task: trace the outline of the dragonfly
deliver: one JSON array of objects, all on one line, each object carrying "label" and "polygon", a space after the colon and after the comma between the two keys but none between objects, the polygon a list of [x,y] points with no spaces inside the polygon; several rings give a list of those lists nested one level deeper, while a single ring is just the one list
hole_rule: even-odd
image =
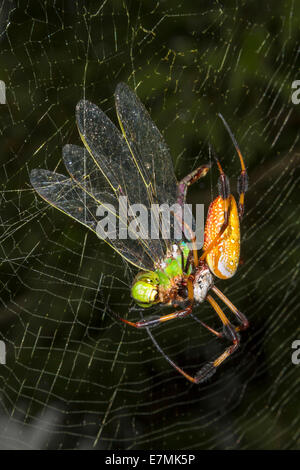
[{"label": "dragonfly", "polygon": [[[192,227],[186,227],[190,233],[191,245],[186,242],[183,232],[184,222],[179,219],[182,229],[182,239],[173,239],[144,237],[138,234],[134,237],[118,237],[106,235],[103,239],[128,262],[139,270],[131,286],[131,295],[139,308],[146,309],[150,307],[159,308],[163,306],[173,307],[174,311],[168,314],[131,321],[116,314],[118,319],[125,324],[138,329],[146,329],[155,345],[172,367],[192,383],[199,384],[209,379],[221,364],[237,350],[240,344],[240,332],[249,326],[248,320],[220,290],[215,284],[215,278],[229,279],[237,272],[240,254],[240,222],[243,216],[245,195],[248,188],[248,177],[244,161],[236,140],[223,116],[219,114],[228,132],[239,158],[241,168],[238,180],[238,203],[231,193],[229,178],[224,172],[219,160],[215,155],[218,171],[218,195],[210,204],[205,224],[204,241],[200,254]],[[97,229],[99,208],[110,212],[118,203],[120,196],[126,196],[129,204],[143,204],[149,211],[153,204],[184,205],[189,187],[209,172],[211,165],[205,163],[178,182],[176,178],[171,155],[165,140],[146,109],[132,89],[124,83],[118,83],[115,92],[115,106],[121,132],[100,108],[87,100],[80,100],[76,107],[76,122],[83,146],[66,144],[61,151],[68,176],[44,169],[33,169],[30,174],[30,181],[36,192],[49,204],[79,222],[99,236]],[[152,334],[152,327],[177,319],[182,319],[192,314],[195,308],[206,301],[214,309],[222,324],[220,332],[200,320],[201,324],[218,338],[223,338],[230,343],[221,355],[202,366],[194,375],[190,375],[173,361],[161,348]],[[229,308],[236,320],[237,326],[230,322],[215,297]],[[118,221],[123,228],[129,228],[129,218],[119,214]]]}]

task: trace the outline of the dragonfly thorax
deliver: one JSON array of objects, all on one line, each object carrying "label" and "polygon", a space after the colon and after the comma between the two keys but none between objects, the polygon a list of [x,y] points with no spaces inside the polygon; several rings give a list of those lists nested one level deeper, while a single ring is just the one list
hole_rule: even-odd
[{"label": "dragonfly thorax", "polygon": [[131,295],[138,305],[144,307],[150,307],[159,303],[172,305],[179,304],[187,299],[187,291],[185,283],[185,277],[183,274],[183,262],[186,266],[189,250],[185,242],[181,242],[179,245],[175,244],[168,250],[165,257],[157,262],[153,267],[157,268],[153,271],[145,271],[138,273],[134,280],[131,290]]},{"label": "dragonfly thorax", "polygon": [[[194,300],[196,304],[202,303],[206,299],[208,292],[213,287],[213,276],[206,262],[200,261],[198,266],[193,270],[191,265],[188,273],[184,273],[182,269],[182,258],[180,254],[171,252],[157,265],[156,271],[145,271],[138,273],[134,280],[131,290],[132,298],[136,301],[138,305],[145,308],[150,307],[158,303],[168,305],[178,306],[183,305],[189,300],[188,296],[187,279],[191,276],[193,284],[193,290]],[[188,252],[185,244],[181,244],[185,264],[187,262]]]}]

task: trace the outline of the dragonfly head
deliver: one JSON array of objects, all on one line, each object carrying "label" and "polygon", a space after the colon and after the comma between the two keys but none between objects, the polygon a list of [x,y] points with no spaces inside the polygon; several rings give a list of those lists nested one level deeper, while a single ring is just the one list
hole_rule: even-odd
[{"label": "dragonfly head", "polygon": [[133,283],[131,290],[131,295],[138,305],[145,308],[150,307],[159,302],[159,278],[156,272],[152,271],[146,271],[138,273]]}]

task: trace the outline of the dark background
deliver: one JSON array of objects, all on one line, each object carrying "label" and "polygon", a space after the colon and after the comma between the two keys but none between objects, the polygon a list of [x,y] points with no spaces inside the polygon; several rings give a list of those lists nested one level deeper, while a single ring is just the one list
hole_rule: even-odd
[{"label": "dark background", "polygon": [[[299,106],[291,103],[292,81],[299,79],[299,3],[292,0],[253,2],[183,1],[74,1],[38,2],[3,1],[0,12],[0,79],[6,83],[7,104],[0,107],[1,209],[1,256],[0,337],[7,346],[7,364],[0,366],[0,448],[66,449],[83,448],[115,449],[299,449],[299,366],[291,364],[292,342],[300,337],[298,318],[299,312]],[[229,137],[216,113],[220,112],[225,116],[241,147],[249,173],[250,181],[242,230],[242,251],[241,264],[235,278],[216,283],[249,319],[252,327],[242,335],[241,349],[205,385],[193,386],[176,373],[159,354],[145,331],[136,331],[115,322],[110,309],[127,316],[130,305],[130,283],[135,271],[108,247],[83,227],[49,206],[36,195],[29,184],[29,170],[39,167],[65,172],[61,159],[61,148],[67,143],[80,144],[74,117],[75,104],[83,97],[95,102],[116,122],[113,93],[118,81],[124,81],[134,88],[165,137],[173,155],[176,177],[181,178],[199,165],[208,161],[208,144],[213,144],[235,191],[239,164]],[[215,339],[191,318],[152,330],[155,337],[173,359],[192,374],[224,349],[225,344]],[[189,202],[208,204],[216,195],[217,170],[213,168],[209,175],[189,191]],[[196,315],[216,328],[220,326],[209,305],[201,305]],[[129,318],[139,318],[139,311],[132,311]]]}]

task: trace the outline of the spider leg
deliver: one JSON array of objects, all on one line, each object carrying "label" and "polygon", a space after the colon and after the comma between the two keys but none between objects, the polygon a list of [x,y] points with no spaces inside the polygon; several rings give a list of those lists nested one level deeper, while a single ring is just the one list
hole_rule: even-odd
[{"label": "spider leg", "polygon": [[188,300],[189,298],[191,309],[194,301],[194,291],[193,280],[193,276],[188,276],[187,279],[188,298]]},{"label": "spider leg", "polygon": [[[198,384],[205,381],[211,377],[214,373],[217,367],[237,349],[239,344],[239,340],[238,336],[235,332],[233,327],[221,309],[215,301],[209,295],[207,298],[218,314],[222,321],[224,328],[226,332],[225,336],[230,338],[233,342],[233,345],[229,347],[213,362],[208,363],[200,369],[195,376],[191,376],[191,375],[187,373],[174,362],[163,350],[159,345],[148,328],[147,327],[147,331],[153,343],[157,349],[173,368],[191,382],[195,384]],[[198,321],[215,335],[221,338],[223,335],[214,330],[200,320]]]},{"label": "spider leg", "polygon": [[218,115],[221,119],[224,125],[230,136],[232,141],[240,160],[241,166],[241,172],[239,178],[238,177],[237,189],[239,196],[239,217],[241,221],[244,213],[244,204],[245,194],[248,188],[248,177],[246,169],[242,155],[236,140],[227,123],[223,116],[219,113]]},{"label": "spider leg", "polygon": [[240,326],[235,328],[235,331],[241,331],[247,329],[249,326],[249,322],[245,315],[237,309],[227,297],[215,286],[213,286],[212,289],[215,293],[229,308],[236,316],[236,317],[240,324]]},{"label": "spider leg", "polygon": [[[174,362],[163,350],[159,345],[150,331],[149,326],[153,326],[160,323],[161,321],[165,321],[176,318],[183,318],[188,315],[192,313],[193,307],[193,285],[192,281],[189,276],[187,279],[188,290],[188,294],[191,304],[185,309],[163,317],[158,318],[156,322],[154,323],[150,321],[144,320],[140,321],[141,326],[146,327],[147,332],[153,343],[157,349],[161,354],[169,363],[173,367],[188,380],[193,383],[197,383],[196,379],[187,373]],[[128,323],[134,326],[137,324]],[[149,325],[149,321],[151,324]]]},{"label": "spider leg", "polygon": [[210,168],[210,164],[206,164],[197,168],[197,169],[193,171],[185,177],[178,183],[177,188],[177,203],[178,203],[182,206],[183,206],[186,200],[186,196],[187,192],[189,186],[196,182],[200,178],[205,176]]},{"label": "spider leg", "polygon": [[212,362],[209,362],[198,371],[195,377],[196,383],[200,383],[206,380],[212,376],[215,372],[217,368],[234,352],[235,352],[239,345],[239,337],[234,328],[231,324],[218,304],[209,294],[206,298],[212,306],[218,315],[221,320],[223,324],[223,328],[224,336],[232,341],[233,344],[226,349],[219,357]]},{"label": "spider leg", "polygon": [[154,318],[146,320],[141,320],[137,322],[132,322],[116,314],[114,314],[120,321],[136,328],[153,327],[158,325],[161,323],[171,320],[179,318],[183,318],[190,314],[192,311],[192,305],[190,305],[184,309],[173,312],[173,313],[158,317],[159,318]]},{"label": "spider leg", "polygon": [[197,382],[196,378],[192,376],[187,373],[174,362],[163,350],[159,345],[153,336],[150,330],[147,328],[148,335],[149,335],[153,343],[157,349],[161,354],[175,370],[181,374],[188,380],[193,383],[197,383]]},{"label": "spider leg", "polygon": [[[182,208],[186,200],[187,191],[189,186],[196,182],[200,178],[205,176],[210,168],[210,164],[206,164],[199,167],[195,170],[189,174],[180,181],[177,186],[177,202]],[[184,231],[184,226],[190,234],[190,238],[193,245],[193,249],[194,265],[198,267],[198,255],[196,247],[196,238],[190,227],[182,220],[178,220],[182,225],[182,231]],[[174,215],[178,218],[176,214]]]}]

